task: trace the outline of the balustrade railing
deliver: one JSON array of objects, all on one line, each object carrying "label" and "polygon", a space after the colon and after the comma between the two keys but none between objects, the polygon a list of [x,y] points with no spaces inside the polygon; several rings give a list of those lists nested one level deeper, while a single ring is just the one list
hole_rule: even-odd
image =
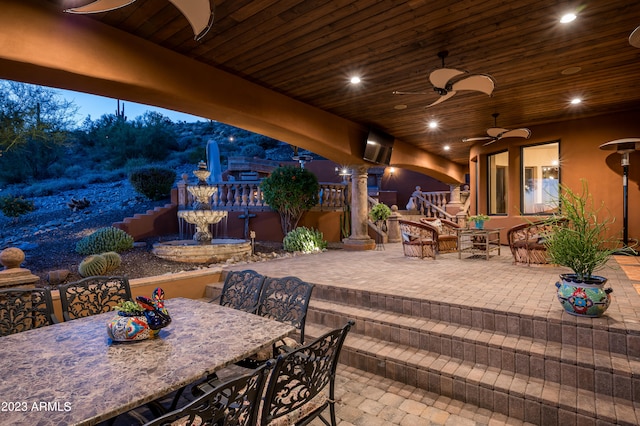
[{"label": "balustrade railing", "polygon": [[[217,189],[211,197],[211,209],[216,210],[227,210],[229,211],[251,209],[249,210],[266,210],[270,208],[265,201],[260,186],[260,181],[230,181],[226,182],[214,182],[209,185]],[[343,209],[345,205],[349,203],[348,189],[347,185],[339,183],[320,183],[319,201],[315,209],[328,210],[338,210]],[[178,185],[178,203],[180,209],[190,208],[193,202],[193,196],[185,189],[189,184],[181,181]]]}]

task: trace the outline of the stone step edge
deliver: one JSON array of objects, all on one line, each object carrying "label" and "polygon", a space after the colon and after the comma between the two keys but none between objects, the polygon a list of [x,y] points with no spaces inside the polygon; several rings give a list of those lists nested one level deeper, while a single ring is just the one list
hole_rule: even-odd
[{"label": "stone step edge", "polygon": [[[519,356],[535,356],[546,362],[556,362],[593,370],[605,370],[624,377],[640,377],[640,359],[634,359],[622,354],[555,342],[535,339],[524,336],[514,337],[471,327],[450,325],[446,322],[420,318],[414,318],[401,314],[385,314],[378,311],[344,305],[327,301],[311,300],[307,322],[312,322],[322,315],[328,316],[330,324],[321,324],[333,327],[339,327],[349,319],[355,320],[356,324],[351,332],[374,338],[381,338],[388,342],[424,350],[433,349],[425,340],[431,336],[457,341],[467,344],[479,345],[494,350],[509,351]],[[467,351],[462,351],[463,360],[478,362],[474,359],[466,359]],[[388,333],[379,331],[376,326],[389,328]],[[391,319],[401,319],[397,322],[390,321]],[[386,334],[387,338],[375,334]],[[516,372],[515,362],[512,371]],[[369,317],[374,313],[374,318]]]},{"label": "stone step edge", "polygon": [[[640,407],[636,408],[631,400],[616,398],[519,374],[509,374],[493,368],[456,360],[443,355],[435,356],[429,352],[378,342],[370,338],[350,333],[345,341],[340,358],[341,363],[384,377],[497,412],[505,415],[536,424],[552,424],[547,421],[543,422],[544,414],[558,416],[561,410],[569,414],[621,425],[637,425],[640,418]],[[331,329],[314,325],[305,329],[310,341]],[[432,357],[428,365],[424,365],[424,357]],[[399,360],[396,356],[403,356],[407,361]],[[414,353],[408,359],[406,352]]]},{"label": "stone step edge", "polygon": [[[629,348],[640,348],[640,335],[628,332],[623,326],[608,326],[591,318],[583,318],[564,314],[558,305],[558,318],[550,318],[526,314],[510,314],[506,312],[487,309],[482,309],[428,300],[350,289],[322,284],[315,284],[312,301],[319,300],[366,309],[378,310],[420,318],[445,321],[463,326],[472,326],[505,334],[537,338],[560,343],[564,342],[586,347],[593,347],[626,355]],[[593,336],[579,341],[578,336],[584,337],[587,331]],[[389,301],[389,303],[370,302],[379,298]],[[370,299],[368,304],[364,299]]]}]

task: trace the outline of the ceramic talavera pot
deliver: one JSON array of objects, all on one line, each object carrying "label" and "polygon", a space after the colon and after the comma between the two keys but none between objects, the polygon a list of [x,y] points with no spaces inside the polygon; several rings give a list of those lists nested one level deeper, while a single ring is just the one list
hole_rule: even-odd
[{"label": "ceramic talavera pot", "polygon": [[598,317],[602,316],[609,306],[611,299],[610,293],[614,290],[610,288],[603,288],[608,279],[600,276],[593,276],[587,281],[578,280],[575,274],[560,274],[561,281],[556,283],[558,299],[567,313],[578,316],[593,317]]},{"label": "ceramic talavera pot", "polygon": [[155,337],[160,330],[152,330],[149,326],[147,318],[144,314],[139,314],[123,312],[117,312],[113,319],[107,324],[107,330],[109,337],[115,341],[133,341],[142,340]]},{"label": "ceramic talavera pot", "polygon": [[151,299],[139,295],[136,300],[143,310],[138,312],[129,312],[117,311],[117,313],[107,325],[107,333],[112,340],[120,342],[127,341],[137,341],[156,337],[160,330],[171,323],[171,318],[167,310],[164,305],[164,291],[160,288],[156,288],[153,293]]}]

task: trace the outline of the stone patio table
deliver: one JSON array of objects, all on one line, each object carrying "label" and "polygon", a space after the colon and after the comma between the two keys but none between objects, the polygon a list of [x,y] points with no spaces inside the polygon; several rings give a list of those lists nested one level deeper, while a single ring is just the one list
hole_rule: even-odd
[{"label": "stone patio table", "polygon": [[2,424],[24,425],[92,425],[159,398],[270,345],[293,330],[291,326],[258,316],[198,300],[176,298],[165,301],[173,322],[160,331],[158,338],[135,342],[113,342],[107,337],[106,324],[114,316],[113,312],[92,316],[7,336],[0,338],[0,417]]}]

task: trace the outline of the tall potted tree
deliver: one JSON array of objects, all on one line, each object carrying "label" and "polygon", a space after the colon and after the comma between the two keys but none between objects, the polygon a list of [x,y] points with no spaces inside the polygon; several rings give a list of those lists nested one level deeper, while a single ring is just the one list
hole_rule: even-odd
[{"label": "tall potted tree", "polygon": [[549,219],[551,231],[545,238],[544,243],[551,261],[556,264],[570,268],[573,273],[561,274],[560,281],[556,283],[558,299],[568,313],[574,315],[593,317],[600,317],[609,306],[612,288],[603,288],[608,279],[593,273],[603,267],[617,249],[617,239],[607,236],[607,229],[614,219],[608,216],[603,216],[603,205],[596,207],[589,192],[587,182],[582,180],[582,191],[578,193],[561,184],[558,200],[558,213]]}]

